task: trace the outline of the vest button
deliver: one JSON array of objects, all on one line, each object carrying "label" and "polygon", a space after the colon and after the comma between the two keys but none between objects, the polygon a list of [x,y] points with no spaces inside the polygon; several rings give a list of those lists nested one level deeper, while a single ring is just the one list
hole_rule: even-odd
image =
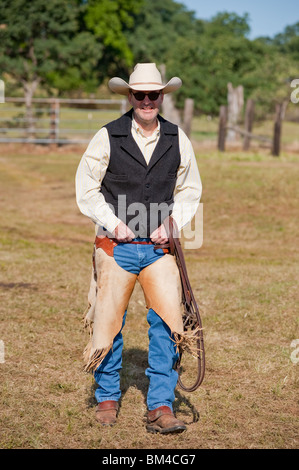
[{"label": "vest button", "polygon": [[146,186],[144,187],[149,188],[150,186],[150,184],[148,183],[144,185]]}]

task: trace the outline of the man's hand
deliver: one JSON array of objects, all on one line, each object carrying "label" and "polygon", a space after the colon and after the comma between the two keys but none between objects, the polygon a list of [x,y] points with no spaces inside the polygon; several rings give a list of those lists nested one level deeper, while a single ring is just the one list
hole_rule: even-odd
[{"label": "man's hand", "polygon": [[135,234],[131,231],[129,227],[121,221],[120,222],[116,227],[113,233],[114,236],[118,242],[129,242],[133,239],[135,238]]},{"label": "man's hand", "polygon": [[163,224],[162,225],[157,228],[157,229],[153,231],[150,237],[152,242],[158,244],[164,244],[168,242],[168,238],[166,230]]}]

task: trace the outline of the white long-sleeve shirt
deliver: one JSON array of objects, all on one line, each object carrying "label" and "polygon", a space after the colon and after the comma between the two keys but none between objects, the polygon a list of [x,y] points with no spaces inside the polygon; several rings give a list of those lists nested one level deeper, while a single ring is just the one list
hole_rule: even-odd
[{"label": "white long-sleeve shirt", "polygon": [[[78,206],[81,212],[92,220],[96,225],[96,232],[98,227],[103,227],[111,233],[112,233],[120,221],[106,202],[104,196],[100,191],[102,182],[109,164],[110,154],[110,144],[107,130],[104,126],[95,135],[90,142],[79,164],[76,175],[76,197]],[[192,145],[185,133],[179,127],[179,146],[181,158],[181,162],[177,174],[177,178],[174,193],[174,203],[172,212],[172,216],[175,220],[179,230],[185,225],[190,222],[195,214],[198,207],[202,191],[202,185]],[[132,123],[132,135],[144,156],[145,160],[149,162],[160,136],[160,122],[154,133],[149,137],[145,136],[135,120],[133,118]]]}]

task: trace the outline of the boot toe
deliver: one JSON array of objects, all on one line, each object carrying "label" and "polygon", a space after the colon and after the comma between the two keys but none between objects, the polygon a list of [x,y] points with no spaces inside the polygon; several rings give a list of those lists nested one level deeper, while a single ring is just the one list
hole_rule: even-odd
[{"label": "boot toe", "polygon": [[183,421],[178,420],[174,415],[172,411],[169,407],[163,406],[155,409],[156,410],[149,411],[147,420],[147,424],[146,428],[148,432],[165,434],[172,433],[180,433],[186,430],[187,428]]}]

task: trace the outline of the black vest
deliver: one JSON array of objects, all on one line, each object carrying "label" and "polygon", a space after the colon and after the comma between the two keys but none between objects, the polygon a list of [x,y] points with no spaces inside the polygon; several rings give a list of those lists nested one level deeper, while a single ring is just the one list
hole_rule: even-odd
[{"label": "black vest", "polygon": [[117,217],[130,227],[136,236],[147,237],[160,225],[167,216],[171,214],[173,203],[173,195],[176,183],[177,173],[181,160],[179,147],[178,132],[178,127],[159,116],[160,126],[160,137],[149,163],[147,164],[142,153],[131,134],[132,120],[132,110],[120,118],[106,125],[110,141],[110,161],[102,184],[101,191],[106,201],[114,211]]}]

